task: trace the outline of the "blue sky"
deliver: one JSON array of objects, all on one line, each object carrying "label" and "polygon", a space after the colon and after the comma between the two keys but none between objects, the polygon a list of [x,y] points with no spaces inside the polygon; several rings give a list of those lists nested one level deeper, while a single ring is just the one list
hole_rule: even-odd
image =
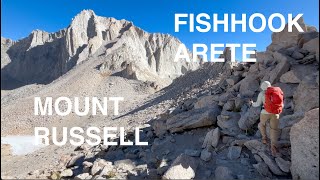
[{"label": "blue sky", "polygon": [[215,33],[211,32],[205,33],[200,33],[196,32],[192,33],[188,32],[187,26],[181,27],[183,29],[178,33],[174,33],[174,13],[206,13],[210,14],[217,13],[222,15],[224,13],[233,13],[240,14],[245,13],[248,15],[255,13],[261,13],[267,16],[273,13],[281,13],[284,15],[291,13],[295,15],[302,12],[306,24],[315,26],[319,30],[319,8],[319,4],[318,0],[256,0],[151,0],[141,0],[137,1],[129,0],[64,0],[2,0],[1,10],[1,36],[16,40],[27,36],[33,29],[40,29],[50,32],[54,32],[66,27],[70,24],[72,18],[83,9],[93,9],[97,15],[109,17],[114,17],[117,19],[126,19],[132,22],[137,26],[149,32],[155,32],[168,33],[177,37],[190,48],[193,43],[203,43],[207,44],[214,43],[257,43],[257,50],[264,50],[267,45],[271,43],[271,33],[268,29],[260,33],[256,33],[250,32],[242,33],[238,27],[237,32],[233,33],[225,33],[222,31]]}]

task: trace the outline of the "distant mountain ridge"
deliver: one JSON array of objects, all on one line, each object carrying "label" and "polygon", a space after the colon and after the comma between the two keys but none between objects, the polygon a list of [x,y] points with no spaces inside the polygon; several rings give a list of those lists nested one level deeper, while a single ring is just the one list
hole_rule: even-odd
[{"label": "distant mountain ridge", "polygon": [[194,70],[199,67],[199,63],[173,62],[178,47],[181,43],[178,39],[166,34],[152,33],[148,33],[133,25],[133,23],[125,20],[117,20],[113,18],[109,18],[97,16],[92,10],[84,10],[77,14],[73,19],[70,25],[66,28],[54,33],[50,33],[39,30],[35,30],[27,37],[18,41],[14,41],[1,37],[1,44],[2,53],[1,60],[1,85],[2,89],[10,89],[27,84],[39,83],[44,84],[49,83],[64,74],[76,65],[89,58],[105,58],[106,60],[102,67],[108,70],[130,67],[129,74],[134,73],[134,77],[141,80],[153,80],[162,79],[171,80],[185,73],[189,70]]}]

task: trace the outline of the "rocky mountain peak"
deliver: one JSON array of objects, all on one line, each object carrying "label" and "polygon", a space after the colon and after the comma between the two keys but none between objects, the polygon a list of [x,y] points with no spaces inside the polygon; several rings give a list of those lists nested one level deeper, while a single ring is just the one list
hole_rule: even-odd
[{"label": "rocky mountain peak", "polygon": [[48,83],[62,75],[82,62],[88,60],[99,60],[103,61],[103,71],[115,71],[124,68],[123,64],[131,64],[135,72],[129,72],[135,74],[134,78],[145,81],[148,80],[156,81],[160,79],[166,79],[168,82],[190,70],[196,69],[200,63],[173,62],[178,47],[181,43],[178,39],[171,36],[158,33],[149,33],[135,26],[129,21],[98,16],[91,10],[83,10],[73,18],[70,25],[66,28],[54,33],[50,33],[40,30],[35,30],[26,38],[19,41],[5,51],[9,58],[7,58],[9,63],[2,70],[2,75],[6,76],[11,81],[24,82],[21,84],[38,83]]}]

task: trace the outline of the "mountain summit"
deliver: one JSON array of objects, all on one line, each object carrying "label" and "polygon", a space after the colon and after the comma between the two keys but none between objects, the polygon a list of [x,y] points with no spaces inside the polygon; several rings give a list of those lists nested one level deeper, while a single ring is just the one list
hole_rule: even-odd
[{"label": "mountain summit", "polygon": [[83,10],[73,18],[71,24],[66,28],[54,33],[50,33],[39,30],[35,30],[27,37],[16,42],[3,38],[1,40],[1,46],[4,50],[1,62],[5,64],[2,68],[1,73],[1,85],[2,89],[10,89],[24,85],[36,83],[45,84],[49,83],[58,78],[80,63],[87,60],[92,60],[103,59],[103,63],[99,65],[99,69],[111,73],[118,71],[123,71],[119,74],[129,77],[143,80],[172,82],[171,80],[185,73],[189,70],[193,70],[199,68],[199,63],[173,62],[178,47],[181,43],[178,39],[166,34],[148,33],[132,24],[134,23],[124,20],[119,20],[98,16],[91,10]]}]

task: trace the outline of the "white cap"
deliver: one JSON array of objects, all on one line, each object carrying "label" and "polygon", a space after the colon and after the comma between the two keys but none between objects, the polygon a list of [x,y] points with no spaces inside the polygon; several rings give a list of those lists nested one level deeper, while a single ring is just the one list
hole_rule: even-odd
[{"label": "white cap", "polygon": [[271,83],[269,81],[265,81],[261,83],[260,87],[263,91],[267,90],[268,87],[271,87]]}]

